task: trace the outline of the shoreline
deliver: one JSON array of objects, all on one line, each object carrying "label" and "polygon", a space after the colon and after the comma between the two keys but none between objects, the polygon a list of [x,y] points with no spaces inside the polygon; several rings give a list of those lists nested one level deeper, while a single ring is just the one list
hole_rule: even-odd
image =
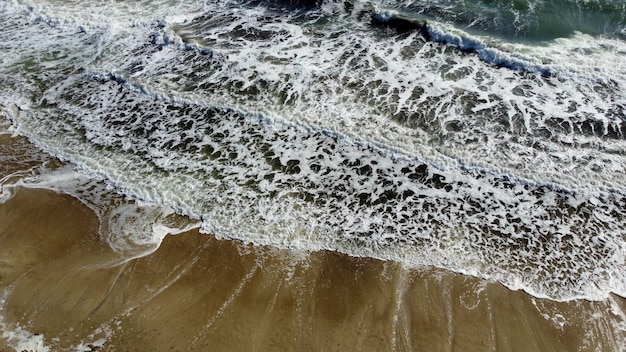
[{"label": "shoreline", "polygon": [[[5,327],[15,332],[15,326],[31,333],[51,350],[206,350],[249,350],[254,348],[280,350],[455,350],[473,351],[496,350],[595,350],[610,351],[623,349],[626,300],[614,294],[604,302],[580,301],[559,302],[533,297],[521,291],[512,291],[500,284],[437,269],[406,269],[400,264],[324,251],[307,253],[250,245],[198,233],[197,229],[165,238],[159,248],[149,255],[124,262],[98,235],[98,217],[75,198],[47,190],[18,188],[11,199],[0,205],[0,240],[3,245],[0,250],[0,291],[7,296],[0,310]],[[0,351],[10,351],[8,341],[0,336]]]},{"label": "shoreline", "polygon": [[[140,351],[203,350],[226,351],[273,350],[378,350],[481,351],[489,350],[546,351],[578,350],[587,351],[626,351],[626,299],[613,294],[603,301],[576,300],[561,302],[534,297],[523,291],[509,289],[501,284],[436,268],[408,268],[400,263],[327,251],[310,252],[255,245],[199,233],[198,228],[178,233],[193,221],[175,214],[170,220],[167,214],[128,200],[95,181],[83,190],[101,193],[82,195],[101,202],[89,207],[77,198],[48,189],[15,187],[10,198],[0,206],[0,351]],[[5,176],[23,177],[22,173],[49,162],[58,166],[62,164],[36,148],[24,138],[0,134],[0,172]],[[176,235],[166,235],[157,249],[142,257],[136,254],[149,252],[140,240],[134,251],[116,252],[112,247],[112,240],[134,236],[141,240],[153,225],[166,225],[171,222]],[[129,222],[105,223],[121,216],[130,210]]]}]

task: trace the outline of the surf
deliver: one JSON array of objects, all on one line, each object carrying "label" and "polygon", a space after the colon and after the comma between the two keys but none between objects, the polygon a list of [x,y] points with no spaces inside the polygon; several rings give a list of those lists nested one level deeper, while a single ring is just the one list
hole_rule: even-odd
[{"label": "surf", "polygon": [[[581,54],[560,62],[557,52],[564,48],[576,54],[576,41],[587,43],[597,56],[617,60],[624,56],[623,42],[609,38],[574,37],[540,46],[508,42],[499,38],[473,34],[443,22],[419,19],[409,12],[384,8],[381,4],[320,2],[312,3],[223,2],[185,5],[187,10],[171,15],[138,6],[131,13],[147,16],[126,16],[110,25],[101,20],[121,9],[105,6],[100,14],[68,15],[63,8],[17,6],[3,12],[6,27],[0,31],[4,49],[17,54],[2,60],[1,102],[16,109],[2,109],[16,131],[52,155],[66,161],[91,178],[100,179],[128,197],[173,210],[198,221],[202,231],[248,243],[314,251],[323,249],[399,262],[412,266],[435,266],[504,283],[511,288],[554,299],[602,299],[611,292],[624,295],[626,284],[623,276],[626,187],[624,180],[624,71],[611,65],[588,68]],[[162,235],[137,240],[158,243]]]}]

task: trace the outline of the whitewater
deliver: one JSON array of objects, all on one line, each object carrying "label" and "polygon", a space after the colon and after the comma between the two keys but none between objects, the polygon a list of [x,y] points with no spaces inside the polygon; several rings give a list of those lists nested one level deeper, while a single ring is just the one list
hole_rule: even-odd
[{"label": "whitewater", "polygon": [[[496,281],[536,296],[558,300],[606,298],[610,292],[626,297],[626,8],[620,1],[556,1],[549,7],[539,0],[497,3],[444,1],[242,1],[98,3],[61,0],[40,2],[0,1],[0,102],[10,133],[20,134],[49,154],[71,164],[72,168],[42,168],[25,179],[3,175],[1,199],[6,201],[15,186],[61,189],[82,199],[89,196],[92,180],[104,181],[117,192],[157,208],[165,207],[196,220],[204,232],[249,243],[312,251],[327,250],[400,262],[412,267],[432,266]],[[147,216],[142,243],[157,245],[171,228],[156,226],[155,216]],[[553,21],[557,13],[571,17],[559,25]],[[125,239],[116,238],[112,246],[122,252]],[[153,210],[161,216],[169,210]]]}]

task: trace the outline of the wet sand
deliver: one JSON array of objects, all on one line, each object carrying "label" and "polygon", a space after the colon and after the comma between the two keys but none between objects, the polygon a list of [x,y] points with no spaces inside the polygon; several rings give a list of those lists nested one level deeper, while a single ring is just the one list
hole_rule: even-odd
[{"label": "wet sand", "polygon": [[0,310],[5,336],[0,339],[0,351],[11,351],[17,340],[7,341],[7,332],[28,331],[52,351],[73,349],[113,351],[382,351],[612,351],[623,349],[626,300],[615,296],[603,302],[576,301],[560,303],[531,297],[523,292],[509,290],[501,285],[436,269],[407,269],[396,263],[353,257],[331,252],[304,253],[242,244],[191,231],[166,238],[158,250],[147,256],[127,261],[98,237],[98,218],[75,198],[46,190],[18,189],[13,197],[0,207],[0,292],[5,292],[5,299]]}]

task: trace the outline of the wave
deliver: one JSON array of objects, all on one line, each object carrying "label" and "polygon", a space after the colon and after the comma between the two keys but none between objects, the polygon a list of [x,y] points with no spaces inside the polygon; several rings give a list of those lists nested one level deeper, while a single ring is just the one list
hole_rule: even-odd
[{"label": "wave", "polygon": [[614,0],[600,0],[582,1],[568,0],[540,1],[536,0],[502,1],[469,0],[464,2],[443,0],[433,1],[383,1],[371,2],[376,6],[404,13],[410,16],[418,16],[428,20],[453,26],[478,35],[494,37],[506,41],[521,43],[540,43],[571,36],[578,32],[596,36],[609,36],[613,37],[626,27],[626,7],[623,2]]},{"label": "wave", "polygon": [[375,24],[383,24],[402,31],[412,30],[416,30],[427,40],[449,45],[453,46],[462,51],[475,54],[483,61],[489,64],[514,70],[535,73],[548,77],[557,75],[557,73],[547,65],[539,64],[529,57],[507,53],[489,45],[483,41],[466,33],[462,33],[458,30],[430,24],[425,20],[417,18],[412,18],[403,14],[388,10],[380,10],[373,13],[372,19]]}]

